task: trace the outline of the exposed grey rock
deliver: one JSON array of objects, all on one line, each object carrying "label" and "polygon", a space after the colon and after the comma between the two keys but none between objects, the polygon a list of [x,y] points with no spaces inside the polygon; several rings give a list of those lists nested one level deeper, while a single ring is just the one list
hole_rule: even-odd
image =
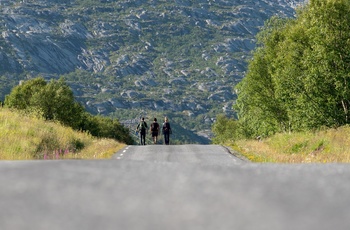
[{"label": "exposed grey rock", "polygon": [[171,79],[167,82],[169,82],[169,84],[178,85],[182,85],[187,83],[186,79],[182,78],[183,77],[179,77],[177,78]]},{"label": "exposed grey rock", "polygon": [[129,107],[124,103],[124,101],[123,100],[115,98],[112,98],[108,100],[113,106],[113,107],[118,108],[120,108],[125,109]]},{"label": "exposed grey rock", "polygon": [[88,50],[84,49],[82,49],[82,54],[78,56],[78,60],[82,62],[86,67],[87,69],[96,73],[98,72],[102,72],[105,68],[107,66],[110,64],[110,61],[107,54],[102,51],[95,50],[95,51]]},{"label": "exposed grey rock", "polygon": [[147,77],[143,77],[139,80],[137,80],[136,79],[135,84],[137,87],[141,87],[141,88],[149,86],[154,87],[155,87],[159,84],[152,79],[148,79]]},{"label": "exposed grey rock", "polygon": [[223,107],[224,108],[222,108],[224,113],[232,113],[233,109],[233,103],[231,102],[227,102],[229,103],[225,103]]},{"label": "exposed grey rock", "polygon": [[[70,74],[69,83],[76,97],[89,111],[106,115],[119,109],[152,110],[159,110],[179,112],[185,111],[190,116],[202,116],[209,111],[220,110],[232,114],[232,104],[237,97],[233,87],[244,77],[251,51],[255,48],[255,36],[267,19],[276,14],[290,17],[294,15],[294,7],[305,0],[209,0],[180,0],[170,1],[148,0],[100,0],[98,4],[89,5],[89,1],[45,0],[10,1],[2,0],[0,11],[0,75],[13,76],[15,82],[41,74],[47,78]],[[104,101],[100,98],[111,98]],[[206,122],[210,124],[210,117]]]},{"label": "exposed grey rock", "polygon": [[122,97],[128,98],[132,98],[134,99],[139,98],[143,98],[144,96],[144,94],[141,94],[133,90],[125,90],[127,91],[123,91],[121,94]]},{"label": "exposed grey rock", "polygon": [[206,67],[205,70],[201,71],[201,74],[206,76],[208,78],[213,78],[218,77],[218,74],[212,69],[208,67]]},{"label": "exposed grey rock", "polygon": [[153,106],[155,110],[163,110],[167,108],[166,103],[163,102],[165,101],[159,100],[153,102]]},{"label": "exposed grey rock", "polygon": [[205,111],[206,109],[207,108],[203,105],[199,104],[196,105],[196,110],[199,111]]},{"label": "exposed grey rock", "polygon": [[114,111],[115,109],[109,101],[104,101],[106,102],[88,102],[89,110],[96,113],[105,115],[109,113],[110,111]]},{"label": "exposed grey rock", "polygon": [[233,98],[233,93],[232,95],[231,91],[227,90],[223,90],[216,92],[212,94],[208,97],[208,100],[222,101],[225,102],[225,101],[232,100]]},{"label": "exposed grey rock", "polygon": [[218,86],[216,82],[208,82],[204,83],[200,83],[198,86],[198,89],[202,91],[214,92],[215,91],[218,89]]},{"label": "exposed grey rock", "polygon": [[124,77],[130,75],[142,75],[147,72],[149,71],[149,67],[150,65],[146,59],[146,57],[142,55],[132,55],[134,56],[127,55],[123,55],[120,57],[115,61],[111,61],[111,66],[108,68],[107,73],[112,74],[120,77]]},{"label": "exposed grey rock", "polygon": [[93,37],[83,25],[79,23],[75,23],[70,20],[66,19],[64,23],[60,23],[59,26],[64,37],[70,37],[78,39],[86,39],[93,38]]}]

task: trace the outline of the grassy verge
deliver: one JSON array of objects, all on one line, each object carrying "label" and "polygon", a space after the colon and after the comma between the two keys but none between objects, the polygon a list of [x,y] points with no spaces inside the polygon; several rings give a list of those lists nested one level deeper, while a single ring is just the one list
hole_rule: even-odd
[{"label": "grassy verge", "polygon": [[0,109],[0,160],[19,160],[42,159],[99,159],[110,158],[116,152],[126,145],[111,139],[98,139],[93,137],[87,133],[75,131],[69,127],[65,127],[53,122],[46,122],[40,119],[34,117],[30,117],[5,109]]},{"label": "grassy verge", "polygon": [[350,126],[345,126],[337,129],[331,129],[315,132],[307,132],[287,134],[278,134],[269,138],[258,141],[256,140],[241,140],[227,145],[239,152],[252,162],[292,163],[331,163],[335,162],[340,163],[350,163]]}]

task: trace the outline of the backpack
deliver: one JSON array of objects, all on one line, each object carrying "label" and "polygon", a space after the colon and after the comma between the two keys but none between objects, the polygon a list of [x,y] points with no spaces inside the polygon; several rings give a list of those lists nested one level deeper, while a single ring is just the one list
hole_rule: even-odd
[{"label": "backpack", "polygon": [[166,132],[168,131],[168,126],[166,122],[164,123],[163,124],[163,131]]},{"label": "backpack", "polygon": [[154,132],[158,131],[159,124],[157,123],[152,123],[151,126],[151,131]]},{"label": "backpack", "polygon": [[163,123],[163,133],[165,133],[172,134],[172,130],[169,123],[168,122],[164,122],[166,123]]},{"label": "backpack", "polygon": [[142,131],[146,130],[146,126],[144,121],[143,120],[140,124],[140,128]]}]

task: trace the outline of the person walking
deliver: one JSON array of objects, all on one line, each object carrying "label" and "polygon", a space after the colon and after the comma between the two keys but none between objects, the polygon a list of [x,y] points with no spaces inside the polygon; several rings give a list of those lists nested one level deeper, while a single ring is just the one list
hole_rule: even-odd
[{"label": "person walking", "polygon": [[150,131],[152,136],[153,142],[153,144],[156,144],[157,143],[157,139],[159,134],[159,130],[160,126],[159,125],[156,118],[154,118],[154,120],[152,124],[151,123]]},{"label": "person walking", "polygon": [[166,118],[165,116],[163,125],[162,130],[164,137],[164,141],[166,145],[169,145],[170,139],[169,141],[170,137],[170,133],[171,135],[172,133],[171,129],[170,124],[167,117]]},{"label": "person walking", "polygon": [[145,139],[146,137],[146,131],[148,127],[146,122],[144,121],[144,117],[142,117],[141,121],[138,125],[137,127],[137,131],[141,132],[140,133],[140,144],[142,145],[146,145]]}]

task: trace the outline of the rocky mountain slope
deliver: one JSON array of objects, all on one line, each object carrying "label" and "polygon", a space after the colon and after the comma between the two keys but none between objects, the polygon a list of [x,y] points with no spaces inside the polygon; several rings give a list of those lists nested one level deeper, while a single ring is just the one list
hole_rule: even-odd
[{"label": "rocky mountain slope", "polygon": [[[114,116],[132,124],[141,114],[149,117],[169,115],[180,127],[198,134],[204,130],[209,129],[217,113],[224,113],[233,117],[232,105],[236,97],[232,87],[244,77],[246,62],[255,46],[254,37],[266,20],[274,15],[293,17],[295,6],[303,2],[302,0],[123,0],[0,0],[0,77],[0,95],[2,99],[17,82],[40,75],[48,79],[64,76],[73,89],[76,97],[92,113]],[[206,142],[202,139],[195,139],[188,136],[183,138],[186,142]]]}]

